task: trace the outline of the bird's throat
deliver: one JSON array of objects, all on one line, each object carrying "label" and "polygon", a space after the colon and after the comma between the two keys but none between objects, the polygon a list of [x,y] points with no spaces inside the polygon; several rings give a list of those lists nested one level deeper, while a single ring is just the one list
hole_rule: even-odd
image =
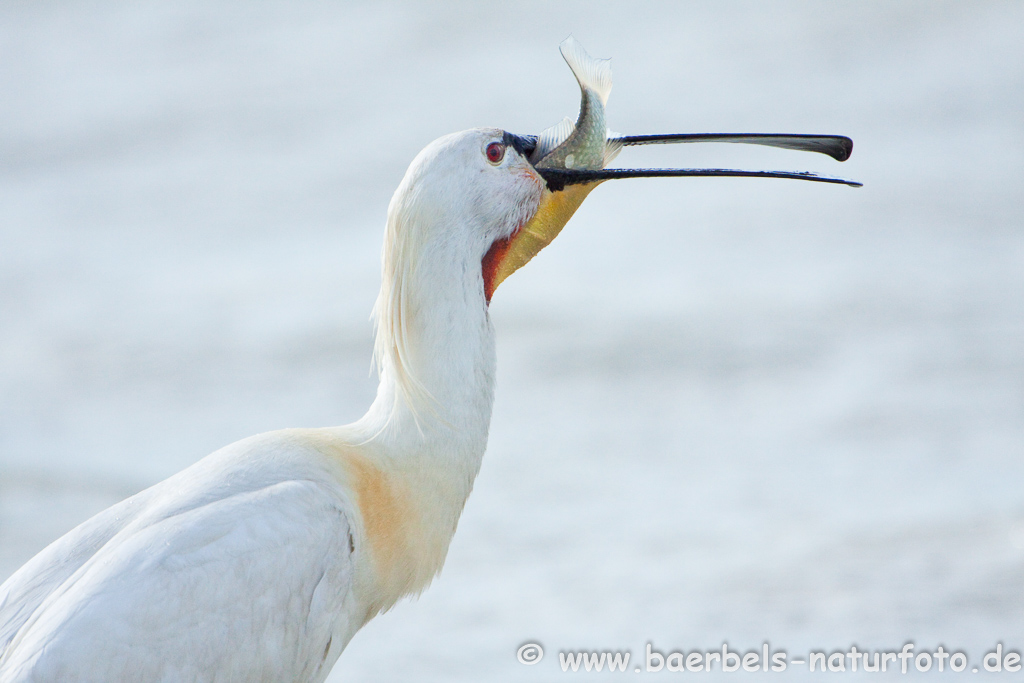
[{"label": "bird's throat", "polygon": [[482,269],[485,296],[488,303],[497,287],[510,275],[527,263],[540,251],[552,242],[589,194],[601,181],[591,183],[571,185],[554,193],[545,188],[537,211],[534,216],[510,236],[494,242],[482,260]]}]

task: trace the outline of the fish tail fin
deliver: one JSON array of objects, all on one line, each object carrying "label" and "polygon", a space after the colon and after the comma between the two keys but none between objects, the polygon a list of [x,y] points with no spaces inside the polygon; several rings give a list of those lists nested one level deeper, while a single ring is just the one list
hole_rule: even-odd
[{"label": "fish tail fin", "polygon": [[559,50],[576,77],[582,89],[593,91],[599,98],[605,106],[612,87],[611,60],[595,58],[589,55],[579,42],[570,35],[559,46]]}]

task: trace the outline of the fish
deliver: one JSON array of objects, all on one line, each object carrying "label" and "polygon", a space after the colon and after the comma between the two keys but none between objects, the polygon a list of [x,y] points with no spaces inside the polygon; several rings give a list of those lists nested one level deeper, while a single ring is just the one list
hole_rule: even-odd
[{"label": "fish", "polygon": [[528,159],[546,181],[539,208],[534,217],[509,238],[494,244],[484,260],[486,297],[489,302],[494,291],[507,277],[527,263],[558,236],[564,226],[587,197],[603,180],[551,187],[552,172],[565,171],[600,170],[615,158],[622,145],[607,128],[605,112],[612,85],[611,60],[594,58],[570,35],[559,46],[559,51],[578,82],[581,92],[580,110],[575,124],[568,117],[536,136],[524,136],[527,148],[532,148]]},{"label": "fish", "polygon": [[604,168],[621,150],[622,144],[606,126],[606,108],[612,85],[610,59],[599,59],[590,56],[578,41],[570,36],[559,45],[560,52],[576,78],[581,90],[581,104],[577,120],[575,124],[568,118],[541,133],[530,159],[536,169],[591,170]]},{"label": "fish", "polygon": [[575,123],[568,117],[537,135],[507,135],[511,145],[524,153],[545,184],[537,213],[511,236],[494,244],[484,257],[485,293],[488,303],[496,287],[553,241],[586,198],[597,186],[609,180],[644,177],[761,177],[805,180],[861,187],[860,182],[803,172],[773,171],[750,171],[731,169],[610,169],[606,167],[626,147],[645,145],[711,142],[754,144],[792,150],[823,153],[842,163],[852,155],[853,141],[840,135],[682,133],[649,135],[619,136],[606,126],[606,108],[612,85],[611,59],[593,58],[571,34],[559,46],[559,51],[578,82],[581,93],[580,109]]}]

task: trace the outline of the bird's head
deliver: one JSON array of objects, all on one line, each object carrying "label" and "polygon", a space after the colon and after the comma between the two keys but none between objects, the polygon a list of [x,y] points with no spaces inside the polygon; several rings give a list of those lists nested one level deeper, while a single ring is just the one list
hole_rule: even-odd
[{"label": "bird's head", "polygon": [[[605,107],[611,88],[610,60],[593,59],[570,37],[559,46],[581,89],[581,109],[575,124],[569,118],[537,135],[516,135],[494,128],[468,130],[439,138],[422,150],[409,167],[389,206],[383,258],[382,286],[375,310],[378,332],[375,354],[382,372],[391,373],[411,405],[430,405],[430,393],[417,377],[417,349],[426,348],[416,337],[431,336],[449,341],[471,331],[453,329],[461,323],[478,324],[478,317],[462,315],[467,306],[478,311],[488,304],[497,286],[552,242],[592,190],[609,179],[678,176],[747,176],[800,179],[859,186],[856,182],[799,172],[716,169],[650,169],[606,168],[624,146],[694,142],[746,143],[822,153],[842,162],[850,156],[852,143],[847,137],[828,135],[750,134],[684,134],[617,136],[605,126]],[[449,366],[466,362],[449,348]]]},{"label": "bird's head", "polygon": [[[434,247],[462,245],[462,254],[452,263],[450,248],[446,254],[452,266],[465,272],[479,263],[482,294],[488,304],[497,286],[550,243],[594,188],[606,180],[637,177],[744,176],[801,179],[857,186],[861,183],[800,172],[742,171],[727,169],[605,169],[624,146],[693,142],[722,142],[743,143],[822,153],[844,162],[853,148],[848,137],[828,135],[753,134],[684,134],[617,136],[605,126],[605,107],[611,88],[610,60],[592,58],[571,36],[559,46],[580,85],[582,98],[579,116],[574,124],[569,118],[538,135],[515,135],[499,129],[475,129],[445,136],[428,145],[412,163],[389,206],[389,242],[393,257],[407,261],[447,250]],[[386,248],[385,274],[390,270]]]},{"label": "bird's head", "polygon": [[[461,324],[477,325],[477,316],[464,316],[465,307],[481,311],[493,290],[488,263],[501,262],[492,256],[496,245],[510,243],[537,214],[547,190],[545,181],[528,159],[536,140],[532,138],[521,138],[496,128],[469,130],[444,136],[427,145],[414,159],[389,204],[383,254],[381,291],[374,311],[378,329],[375,353],[378,367],[393,380],[416,414],[430,412],[435,405],[430,393],[436,392],[437,378],[425,377],[423,368],[431,364],[418,356],[426,348],[436,348],[422,341],[426,337],[450,340],[468,336],[453,328]],[[473,360],[445,343],[448,368]]]},{"label": "bird's head", "polygon": [[546,190],[545,180],[528,160],[536,139],[520,137],[499,129],[483,128],[454,133],[435,140],[417,155],[393,196],[388,213],[388,248],[385,254],[385,270],[391,270],[387,251],[391,251],[396,260],[409,261],[435,256],[451,261],[452,267],[462,269],[465,263],[480,264],[487,300],[494,289],[487,284],[488,263],[497,264],[500,260],[491,256],[496,245],[509,243],[537,213]]}]

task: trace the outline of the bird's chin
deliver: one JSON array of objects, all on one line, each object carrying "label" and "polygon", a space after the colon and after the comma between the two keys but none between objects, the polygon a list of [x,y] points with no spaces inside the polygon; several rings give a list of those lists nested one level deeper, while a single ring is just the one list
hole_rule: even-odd
[{"label": "bird's chin", "polygon": [[552,193],[541,180],[541,193],[536,212],[508,237],[495,241],[485,255],[482,262],[485,296],[488,303],[497,287],[510,275],[530,261],[533,257],[554,240],[568,221],[590,193],[600,182],[571,185]]}]

